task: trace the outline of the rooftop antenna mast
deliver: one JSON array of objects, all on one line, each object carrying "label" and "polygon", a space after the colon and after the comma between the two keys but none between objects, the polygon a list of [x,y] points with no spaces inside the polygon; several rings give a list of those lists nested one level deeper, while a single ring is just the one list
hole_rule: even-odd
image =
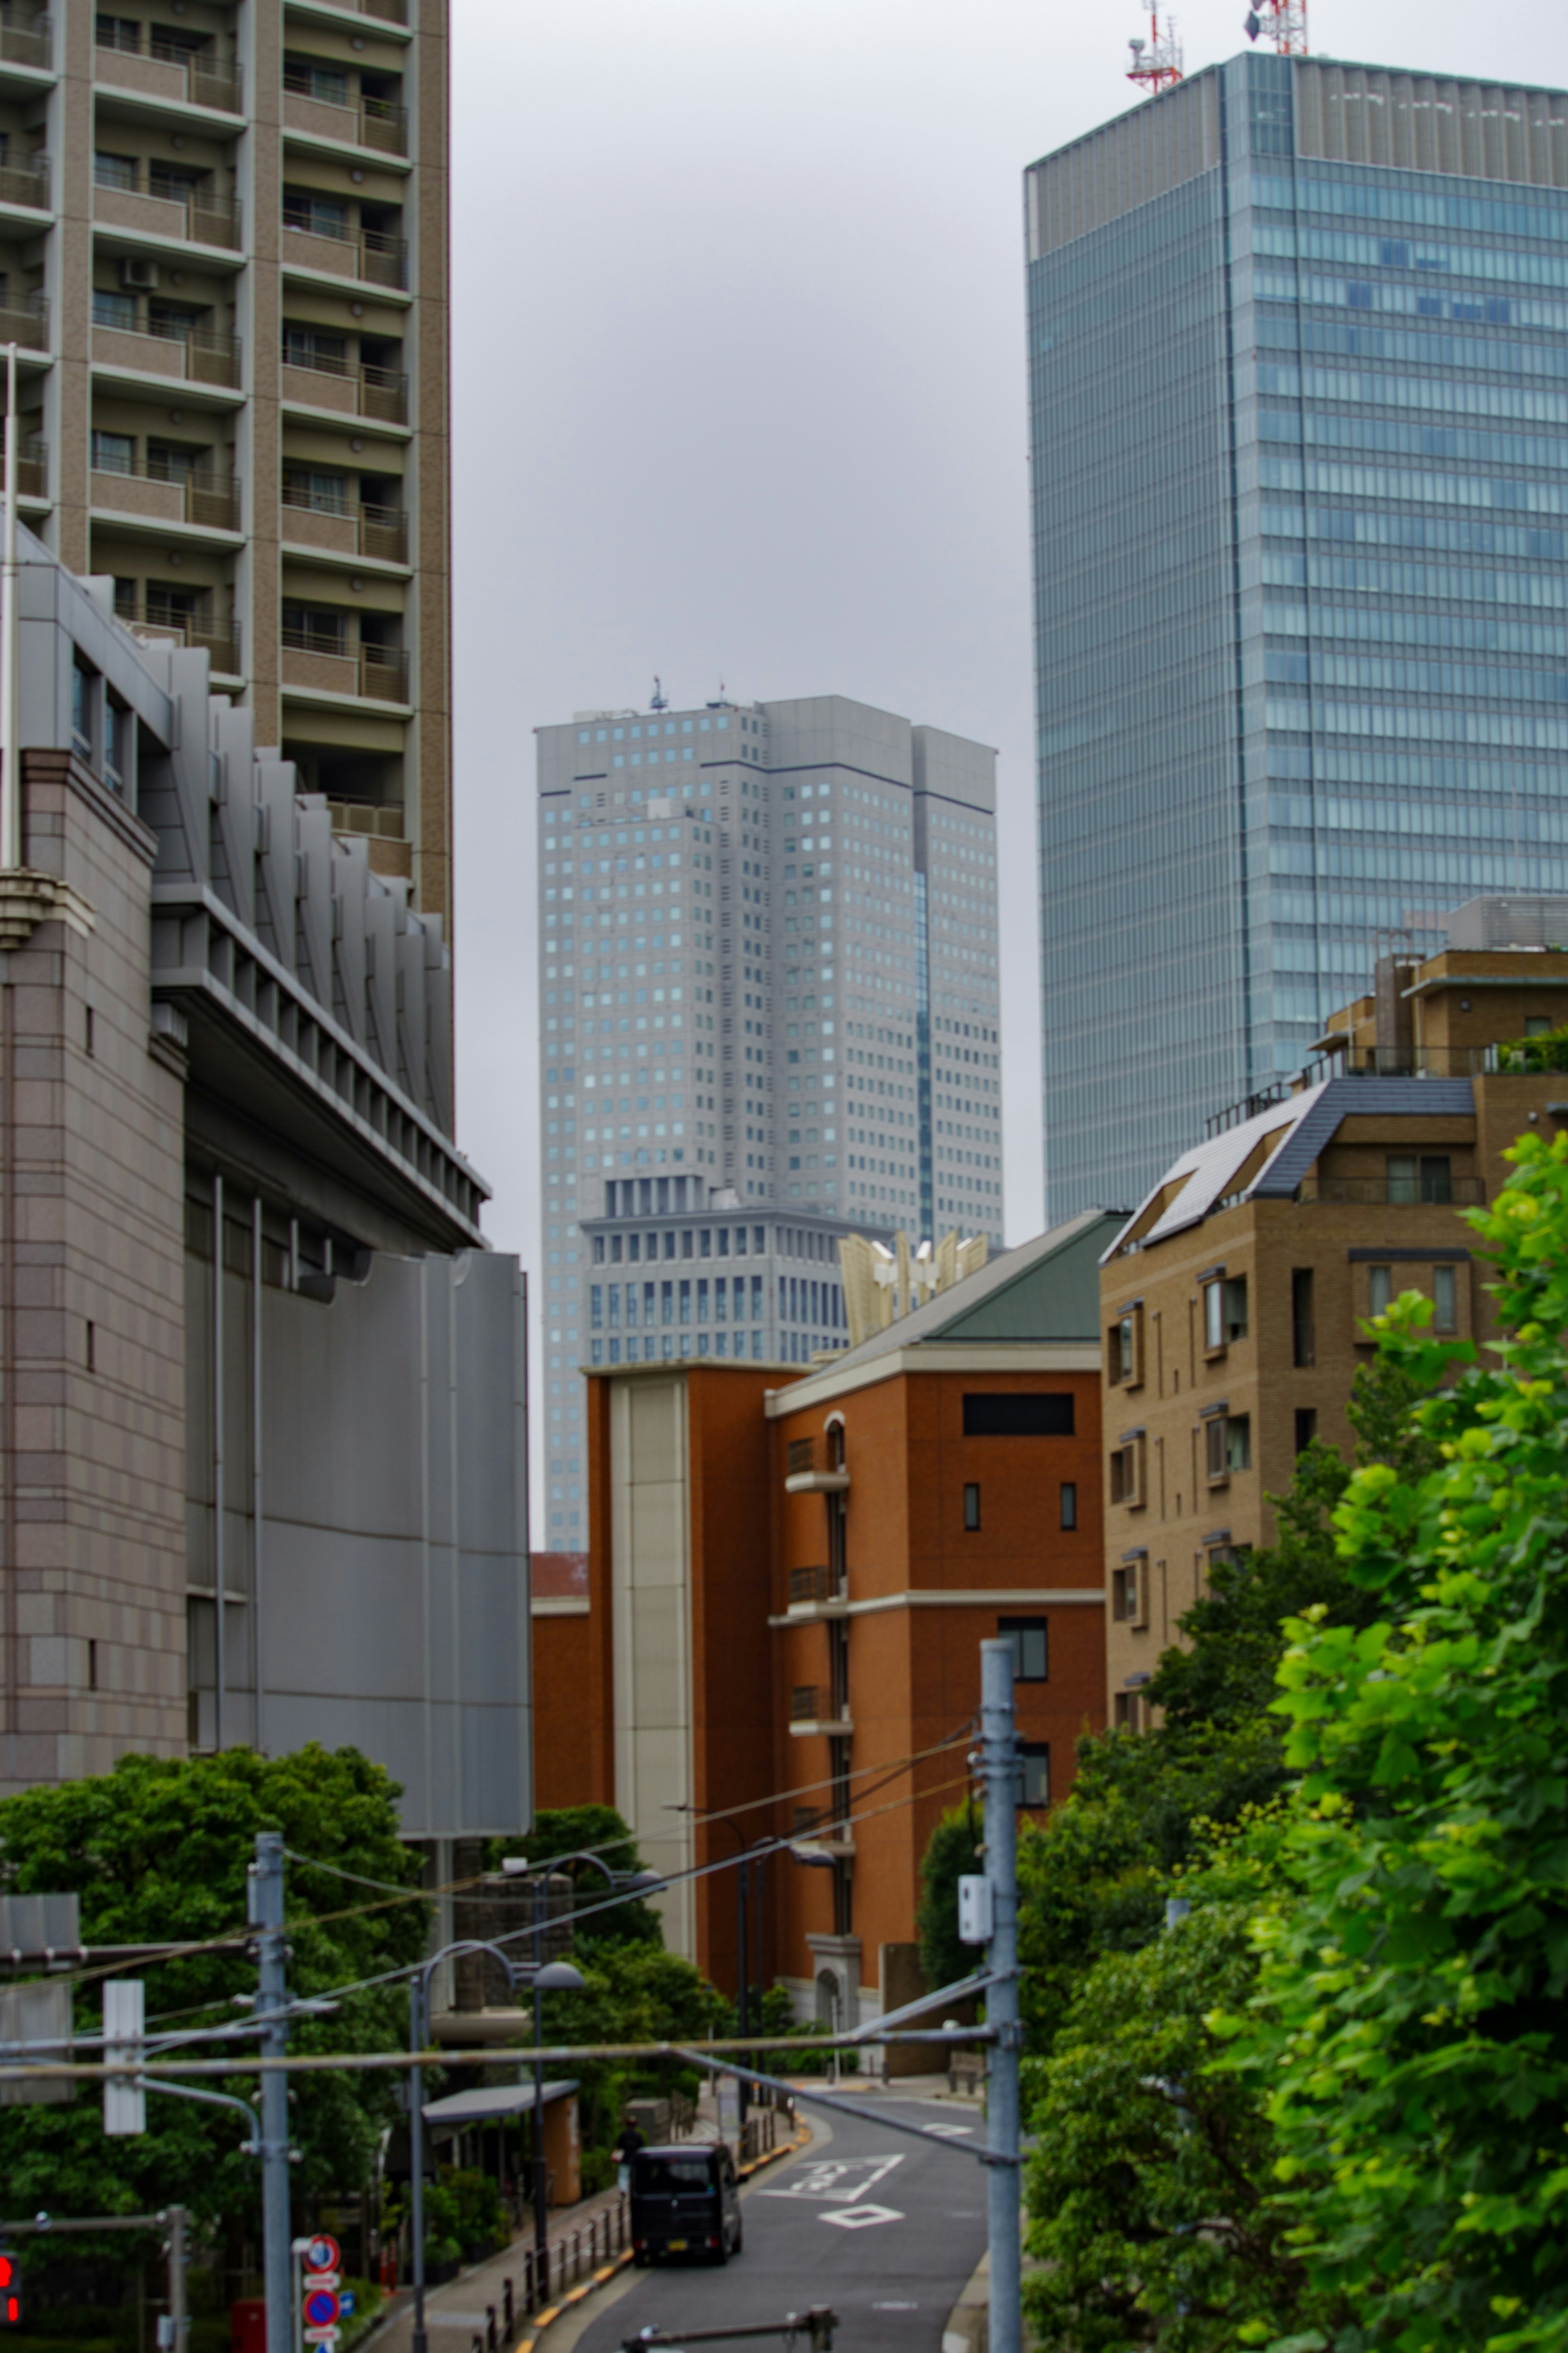
[{"label": "rooftop antenna mast", "polygon": [[660,712],[668,708],[668,699],[663,694],[660,677],[655,676],[649,707],[652,711]]},{"label": "rooftop antenna mast", "polygon": [[1244,21],[1244,28],[1250,41],[1256,42],[1261,34],[1270,40],[1278,53],[1288,56],[1307,56],[1307,0],[1256,0]]},{"label": "rooftop antenna mast", "polygon": [[1152,11],[1149,40],[1135,37],[1129,43],[1133,61],[1127,77],[1152,95],[1181,80],[1184,74],[1183,52],[1176,36],[1175,20],[1167,14],[1164,33],[1161,32],[1158,14]]}]

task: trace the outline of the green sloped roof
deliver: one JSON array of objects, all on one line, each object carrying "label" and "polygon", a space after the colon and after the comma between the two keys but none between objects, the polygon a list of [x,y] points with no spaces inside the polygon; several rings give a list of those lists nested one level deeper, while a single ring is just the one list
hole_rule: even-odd
[{"label": "green sloped roof", "polygon": [[931,1305],[948,1312],[935,1328],[921,1334],[921,1339],[950,1343],[1098,1341],[1100,1330],[1100,1259],[1124,1220],[1112,1213],[1092,1212],[1005,1255]]}]

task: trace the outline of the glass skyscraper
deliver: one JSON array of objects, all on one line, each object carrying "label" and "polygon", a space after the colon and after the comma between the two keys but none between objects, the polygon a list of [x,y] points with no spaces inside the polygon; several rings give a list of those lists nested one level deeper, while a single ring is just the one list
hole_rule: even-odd
[{"label": "glass skyscraper", "polygon": [[1307,1058],[1325,1013],[1366,988],[1380,936],[1437,945],[1436,915],[1474,893],[1568,890],[1568,100],[1561,91],[1517,90],[1310,58],[1252,54],[1194,76],[1032,167],[1026,179],[1032,443],[1047,1219],[1138,1196],[1223,1106],[1263,1089]]}]

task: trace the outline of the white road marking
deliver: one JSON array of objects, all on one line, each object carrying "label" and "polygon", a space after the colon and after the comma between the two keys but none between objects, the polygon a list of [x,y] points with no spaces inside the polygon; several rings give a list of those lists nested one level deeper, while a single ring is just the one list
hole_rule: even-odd
[{"label": "white road marking", "polygon": [[904,2159],[901,2152],[888,2155],[821,2159],[799,2165],[786,2187],[758,2191],[758,2195],[801,2200],[821,2200],[849,2203],[862,2197]]},{"label": "white road marking", "polygon": [[822,2213],[818,2218],[825,2222],[853,2230],[903,2220],[902,2212],[876,2204],[847,2205],[836,2207]]}]

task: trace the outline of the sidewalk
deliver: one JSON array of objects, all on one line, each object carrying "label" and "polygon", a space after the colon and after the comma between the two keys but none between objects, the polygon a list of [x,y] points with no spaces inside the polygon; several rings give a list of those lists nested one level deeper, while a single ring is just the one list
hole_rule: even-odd
[{"label": "sidewalk", "polygon": [[[426,2323],[433,2340],[431,2353],[468,2353],[474,2336],[485,2340],[488,2307],[494,2307],[498,2345],[510,2348],[522,2331],[525,2256],[533,2244],[531,2217],[530,2227],[501,2252],[442,2285],[426,2290]],[[619,2191],[613,2187],[549,2216],[549,2237],[554,2271],[554,2250],[578,2242],[586,2248],[590,2229],[597,2229],[602,2248],[607,2216],[613,2219],[619,2203]],[[385,2315],[362,2344],[378,2353],[412,2353],[413,2289],[406,2282],[385,2307]],[[503,2328],[504,2280],[510,2276],[513,2284],[516,2322],[510,2340]]]}]

